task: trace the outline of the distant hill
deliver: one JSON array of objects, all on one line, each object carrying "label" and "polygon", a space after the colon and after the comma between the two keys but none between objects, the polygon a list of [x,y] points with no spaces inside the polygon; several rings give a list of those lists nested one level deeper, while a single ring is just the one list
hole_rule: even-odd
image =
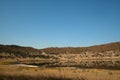
[{"label": "distant hill", "polygon": [[102,44],[103,45],[98,45],[87,47],[71,47],[57,48],[59,47],[54,48],[54,47],[42,49],[41,51],[45,51],[44,52],[52,54],[52,53],[56,54],[61,53],[70,53],[77,54],[83,52],[90,51],[94,52],[98,52],[111,51],[116,51],[116,50],[120,51],[120,42],[112,42],[114,43]]},{"label": "distant hill", "polygon": [[2,45],[1,43],[0,48],[0,52],[5,52],[18,53],[27,53],[38,52],[40,51],[36,49],[31,47],[26,47],[15,45]]},{"label": "distant hill", "polygon": [[40,52],[41,54],[40,50],[30,47],[26,47],[15,45],[2,45],[1,43],[0,48],[0,57],[3,58],[13,58],[20,57],[18,58],[30,57],[34,57],[38,56],[39,58]]},{"label": "distant hill", "polygon": [[[2,45],[1,43],[0,48],[0,58],[27,58],[25,57],[32,58],[37,58],[35,57],[42,58],[53,58],[53,56],[55,57],[57,58],[61,56],[59,55],[65,54],[63,55],[67,57],[70,56],[72,54],[79,54],[80,59],[81,58],[88,57],[86,58],[95,57],[102,57],[106,56],[104,57],[120,56],[120,42],[113,42],[115,43],[110,43],[106,44],[98,45],[87,47],[65,47],[61,48],[55,47],[40,49],[36,49],[31,47],[26,47],[15,45]],[[56,56],[53,55],[58,55]],[[70,58],[72,58],[71,56]]]}]

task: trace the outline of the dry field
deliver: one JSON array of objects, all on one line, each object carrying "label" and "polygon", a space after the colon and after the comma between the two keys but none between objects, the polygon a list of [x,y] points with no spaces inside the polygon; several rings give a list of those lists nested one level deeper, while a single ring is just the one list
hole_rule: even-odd
[{"label": "dry field", "polygon": [[80,69],[72,67],[70,68],[71,67],[55,68],[48,68],[32,67],[19,66],[11,65],[0,65],[0,80],[119,80],[120,78],[120,70],[112,70],[96,69]]}]

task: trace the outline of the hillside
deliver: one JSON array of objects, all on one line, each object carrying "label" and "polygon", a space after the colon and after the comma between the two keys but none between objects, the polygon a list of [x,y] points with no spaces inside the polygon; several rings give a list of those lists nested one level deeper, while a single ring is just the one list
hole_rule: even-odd
[{"label": "hillside", "polygon": [[115,57],[120,57],[120,42],[113,42],[115,43],[110,43],[106,44],[98,45],[87,47],[65,47],[61,48],[55,47],[54,49],[54,47],[42,49],[37,49],[30,47],[25,47],[14,45],[0,45],[0,58],[51,58],[63,60],[66,59],[73,59],[77,58],[75,59],[91,58],[99,58],[110,57],[108,58]]},{"label": "hillside", "polygon": [[25,47],[14,45],[0,45],[0,58],[20,58],[33,57],[31,58],[37,57],[41,57],[40,54],[41,53],[40,50],[32,48],[33,47]]},{"label": "hillside", "polygon": [[87,47],[71,47],[57,48],[58,47],[54,48],[54,47],[42,49],[40,50],[50,54],[54,54],[65,53],[70,53],[77,54],[82,52],[91,51],[95,53],[95,52],[99,52],[110,51],[116,51],[116,50],[120,51],[120,42],[113,42],[115,43],[110,43],[106,44],[98,45]]}]

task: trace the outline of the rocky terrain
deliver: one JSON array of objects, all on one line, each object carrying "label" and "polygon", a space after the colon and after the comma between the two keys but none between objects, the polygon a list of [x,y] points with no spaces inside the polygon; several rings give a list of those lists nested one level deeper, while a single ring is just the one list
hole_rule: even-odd
[{"label": "rocky terrain", "polygon": [[28,58],[37,59],[41,58],[46,59],[57,60],[66,61],[64,60],[70,61],[68,60],[73,61],[78,61],[82,59],[120,59],[120,42],[113,42],[115,43],[110,43],[106,44],[98,45],[87,47],[64,47],[62,48],[54,47],[42,49],[37,49],[30,47],[25,47],[14,45],[2,45],[1,43],[0,48],[0,59],[17,59]]}]

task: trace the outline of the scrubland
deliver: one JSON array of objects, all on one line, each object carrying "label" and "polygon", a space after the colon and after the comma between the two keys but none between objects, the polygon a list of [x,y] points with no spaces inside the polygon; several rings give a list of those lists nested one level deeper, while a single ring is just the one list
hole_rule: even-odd
[{"label": "scrubland", "polygon": [[60,67],[56,68],[58,67],[54,68],[50,68],[34,67],[25,67],[21,66],[9,65],[0,65],[0,80],[119,80],[120,78],[120,70],[113,70],[97,69],[83,69],[72,67],[66,67],[58,68]]},{"label": "scrubland", "polygon": [[[56,48],[50,47],[52,48],[36,49],[31,47],[27,47],[14,45],[0,45],[0,80],[120,80],[120,42],[117,42],[113,43],[98,45],[87,47],[65,47],[61,48],[57,47]],[[35,65],[31,63],[37,63],[39,67],[31,67],[28,65]],[[23,64],[23,66],[16,66],[16,64]],[[54,64],[50,63],[53,62]],[[24,65],[27,64],[27,66]]]}]

